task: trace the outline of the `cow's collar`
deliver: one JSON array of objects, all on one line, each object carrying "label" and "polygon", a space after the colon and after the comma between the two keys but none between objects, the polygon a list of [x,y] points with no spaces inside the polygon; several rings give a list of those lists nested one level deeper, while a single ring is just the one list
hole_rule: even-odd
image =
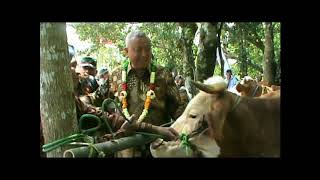
[{"label": "cow's collar", "polygon": [[253,97],[255,96],[257,91],[259,87],[259,85],[256,85],[256,87],[252,94],[252,98]]},{"label": "cow's collar", "polygon": [[233,112],[240,102],[241,98],[240,96],[236,95],[236,99],[234,105],[233,103],[233,107],[232,107],[230,112]]}]

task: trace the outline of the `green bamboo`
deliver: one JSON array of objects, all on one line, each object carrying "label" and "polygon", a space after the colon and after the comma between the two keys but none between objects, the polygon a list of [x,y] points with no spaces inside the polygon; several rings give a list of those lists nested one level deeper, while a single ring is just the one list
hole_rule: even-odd
[{"label": "green bamboo", "polygon": [[[105,142],[96,144],[94,144],[96,148],[100,151],[102,151],[107,155],[109,155],[122,150],[129,148],[143,145],[151,142],[157,139],[159,137],[155,136],[148,136],[140,134],[135,134],[135,135],[128,137],[126,137],[115,140]],[[65,151],[63,155],[63,157],[79,158],[83,157],[86,158],[90,155],[89,154],[91,147],[85,146],[87,147],[82,147],[70,149]],[[95,151],[93,151],[93,157],[97,157],[98,153]]]}]

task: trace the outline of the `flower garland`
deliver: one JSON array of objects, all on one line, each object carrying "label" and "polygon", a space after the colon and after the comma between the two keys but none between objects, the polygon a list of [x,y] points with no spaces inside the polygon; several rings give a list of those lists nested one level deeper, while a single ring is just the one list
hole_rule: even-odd
[{"label": "flower garland", "polygon": [[[146,94],[146,100],[145,100],[143,112],[142,112],[137,121],[138,122],[142,122],[148,113],[149,107],[150,109],[151,100],[155,98],[155,91],[154,93],[155,85],[155,80],[156,64],[155,66],[152,62],[151,64],[151,69],[150,80],[149,89]],[[128,60],[125,60],[122,65],[122,91],[120,92],[119,99],[122,103],[122,108],[123,112],[127,119],[130,119],[130,115],[127,108],[128,104],[126,97],[127,97],[127,86],[128,88],[127,81],[127,73],[128,67],[130,63]]]}]

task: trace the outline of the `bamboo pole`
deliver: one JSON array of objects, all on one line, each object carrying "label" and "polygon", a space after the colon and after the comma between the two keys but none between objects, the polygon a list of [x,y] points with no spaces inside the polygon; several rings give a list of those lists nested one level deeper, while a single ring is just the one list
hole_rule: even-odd
[{"label": "bamboo pole", "polygon": [[[148,136],[140,134],[135,134],[135,135],[128,137],[121,138],[113,141],[109,141],[101,143],[94,144],[96,148],[100,151],[104,151],[105,155],[109,155],[122,150],[133,147],[138,146],[140,146],[151,142],[157,139],[159,137],[153,136]],[[82,147],[70,149],[65,151],[63,155],[63,157],[74,158],[85,157],[85,158],[89,157],[90,147],[86,146],[87,147]],[[97,157],[98,153],[94,150],[93,151],[93,157]]]}]

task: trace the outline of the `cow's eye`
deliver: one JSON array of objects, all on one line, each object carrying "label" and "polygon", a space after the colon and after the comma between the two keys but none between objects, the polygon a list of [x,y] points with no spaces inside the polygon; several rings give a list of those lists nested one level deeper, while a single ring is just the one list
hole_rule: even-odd
[{"label": "cow's eye", "polygon": [[189,117],[192,118],[196,118],[197,116],[193,114],[190,114]]}]

